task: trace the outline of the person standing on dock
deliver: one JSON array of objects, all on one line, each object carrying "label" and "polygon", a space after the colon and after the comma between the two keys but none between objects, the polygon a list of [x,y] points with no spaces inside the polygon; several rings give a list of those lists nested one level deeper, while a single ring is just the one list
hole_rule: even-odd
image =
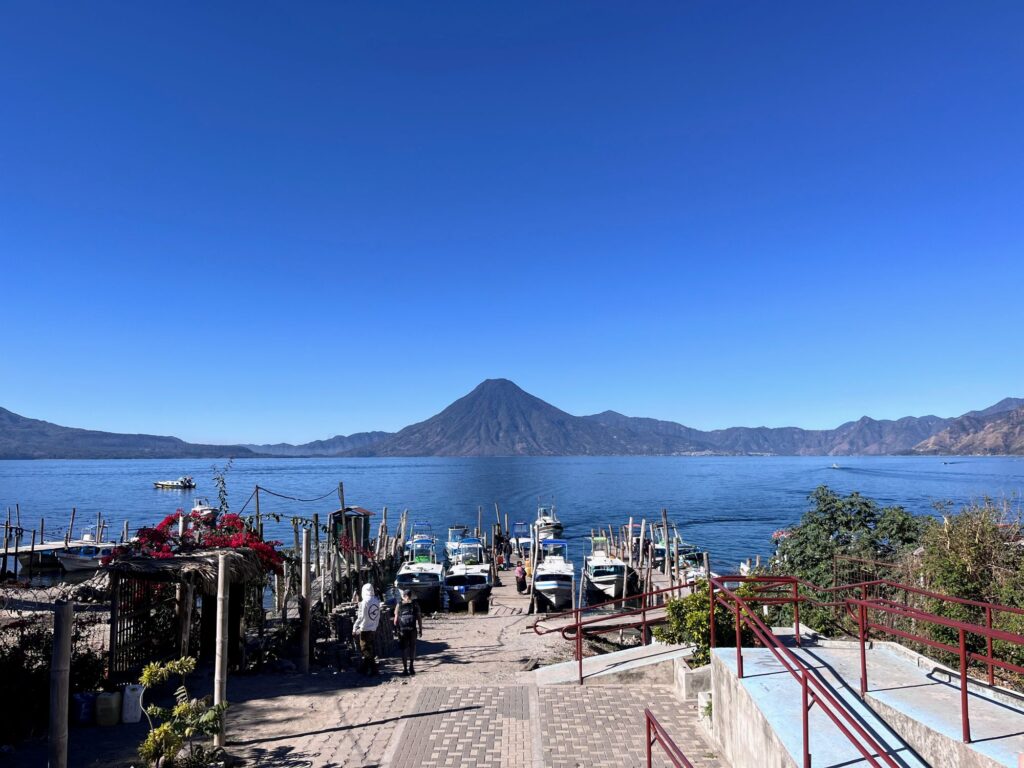
[{"label": "person standing on dock", "polygon": [[401,594],[401,600],[396,606],[394,617],[394,624],[399,634],[399,644],[402,652],[403,670],[403,675],[415,675],[414,663],[415,659],[417,637],[423,634],[422,613],[419,604],[413,601],[411,590],[403,590]]},{"label": "person standing on dock", "polygon": [[526,591],[527,587],[526,576],[526,571],[523,563],[521,560],[517,565],[514,572],[516,583],[517,593],[522,594]]},{"label": "person standing on dock", "polygon": [[367,583],[362,586],[361,600],[357,608],[357,616],[353,629],[353,633],[358,639],[362,660],[361,673],[368,675],[379,673],[376,657],[376,632],[380,618],[381,608],[380,600],[376,598],[372,584]]}]

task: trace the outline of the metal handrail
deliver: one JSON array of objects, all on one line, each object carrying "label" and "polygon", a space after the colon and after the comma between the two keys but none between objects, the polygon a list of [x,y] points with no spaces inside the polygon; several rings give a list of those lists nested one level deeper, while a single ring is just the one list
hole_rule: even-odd
[{"label": "metal handrail", "polygon": [[652,768],[652,748],[655,742],[660,744],[675,768],[695,768],[660,724],[649,708],[644,709],[646,732],[646,768]]},{"label": "metal handrail", "polygon": [[[747,626],[764,646],[769,649],[780,663],[801,685],[803,741],[803,768],[811,768],[811,758],[809,746],[809,709],[815,702],[871,766],[879,766],[883,763],[891,768],[898,768],[898,764],[860,723],[857,718],[833,693],[830,686],[817,677],[802,660],[784,646],[744,599],[726,587],[724,583],[749,582],[770,582],[775,577],[755,577],[730,576],[711,578],[710,621],[711,647],[717,644],[714,619],[714,605],[719,602],[728,609],[730,599],[735,612],[737,671],[738,678],[743,678],[743,664],[741,634],[741,623]],[[791,577],[777,577],[778,583],[796,586],[796,580]],[[798,595],[793,600],[797,606],[800,599]]]},{"label": "metal handrail", "polygon": [[[1024,675],[1024,667],[994,658],[993,651],[993,639],[1024,646],[1024,635],[993,628],[991,624],[991,611],[986,611],[986,626],[979,625],[938,616],[892,600],[847,598],[846,603],[857,608],[861,669],[860,692],[862,697],[866,695],[868,686],[866,652],[866,642],[869,633],[872,629],[953,653],[959,657],[959,668],[962,739],[964,743],[971,743],[968,688],[968,662],[972,660],[981,662],[987,666],[989,684],[994,685],[994,667]],[[926,622],[956,630],[958,635],[958,646],[954,646],[910,632],[870,621],[869,614],[871,610],[910,619],[916,622]],[[966,637],[969,633],[986,638],[986,655],[967,650]]]},{"label": "metal handrail", "polygon": [[[613,603],[621,602],[627,598],[609,601],[584,608],[577,607],[571,610],[537,619],[531,626],[535,633],[541,636],[558,631],[564,640],[574,640],[574,656],[578,666],[578,684],[583,685],[583,637],[586,632],[585,628],[601,623],[639,615],[641,620],[634,622],[621,623],[605,628],[592,628],[588,631],[592,634],[600,634],[638,627],[641,629],[641,644],[647,644],[647,630],[649,626],[666,622],[667,616],[648,619],[647,611],[665,607],[661,605],[648,605],[648,598],[669,592],[676,592],[684,588],[692,588],[696,583],[696,579],[679,584],[629,597],[630,600],[641,599],[642,603],[640,608],[612,614],[603,614],[583,619],[581,615],[582,611]],[[561,627],[539,628],[541,621],[566,617],[570,615],[574,616],[574,621]],[[573,631],[571,639],[567,633]]]}]

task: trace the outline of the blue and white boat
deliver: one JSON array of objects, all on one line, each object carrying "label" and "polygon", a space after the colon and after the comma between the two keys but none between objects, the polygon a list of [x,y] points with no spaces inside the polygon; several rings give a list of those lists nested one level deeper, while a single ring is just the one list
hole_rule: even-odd
[{"label": "blue and white boat", "polygon": [[539,542],[539,560],[533,572],[533,588],[538,610],[553,611],[565,610],[573,606],[575,579],[574,566],[568,559],[568,542],[562,539],[548,538]]}]

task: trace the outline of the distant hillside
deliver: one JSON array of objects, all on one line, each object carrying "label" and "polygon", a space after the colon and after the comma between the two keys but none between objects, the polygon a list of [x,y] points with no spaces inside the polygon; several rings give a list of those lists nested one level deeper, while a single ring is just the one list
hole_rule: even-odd
[{"label": "distant hillside", "polygon": [[356,452],[371,448],[395,434],[381,431],[354,433],[348,436],[338,435],[331,438],[297,445],[287,443],[265,444],[261,445],[247,444],[244,447],[262,454],[277,456],[294,457],[319,456],[335,456],[351,452]]},{"label": "distant hillside", "polygon": [[[876,420],[865,416],[831,430],[806,430],[798,428],[737,427],[710,431],[697,430],[677,423],[647,418],[629,417],[613,411],[579,417],[567,413],[522,390],[510,380],[488,380],[432,418],[406,428],[375,445],[352,451],[350,455],[406,456],[625,455],[875,455],[913,453],[920,444],[950,426],[954,420],[935,416],[907,417],[896,420]],[[990,419],[1022,402],[1011,398],[977,413],[989,414],[981,419]]]},{"label": "distant hillside", "polygon": [[1024,406],[1008,412],[973,412],[956,419],[945,429],[923,441],[913,449],[916,453],[929,454],[982,455],[1024,455]]},{"label": "distant hillside", "polygon": [[737,427],[708,431],[697,430],[674,422],[627,416],[611,410],[589,416],[574,416],[528,393],[507,379],[489,379],[433,417],[395,432],[365,432],[297,445],[285,443],[237,446],[193,445],[172,437],[115,434],[63,427],[20,416],[0,408],[0,458],[142,458],[249,456],[515,456],[610,455],[833,455],[944,454],[1024,454],[1024,399],[1007,398],[992,406],[952,419],[932,415],[879,421],[866,416],[830,430],[806,430],[795,427]]},{"label": "distant hillside", "polygon": [[149,458],[210,458],[255,456],[254,452],[242,446],[218,446],[187,443],[175,437],[113,433],[65,427],[39,420],[24,417],[0,407],[0,459],[43,459],[50,458],[73,459]]}]

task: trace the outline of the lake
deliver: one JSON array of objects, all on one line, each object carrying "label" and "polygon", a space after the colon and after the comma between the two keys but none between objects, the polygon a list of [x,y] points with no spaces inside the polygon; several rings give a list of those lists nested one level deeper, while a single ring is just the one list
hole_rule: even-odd
[{"label": "lake", "polygon": [[[248,459],[235,461],[227,475],[231,511],[239,511],[256,485],[300,499],[321,496],[344,482],[346,503],[363,506],[378,514],[386,504],[393,533],[399,511],[409,508],[411,520],[429,522],[441,540],[450,523],[475,524],[477,505],[483,505],[486,530],[494,520],[495,500],[511,521],[533,519],[538,501],[555,502],[575,559],[582,557],[591,527],[623,524],[629,515],[658,519],[664,506],[684,538],[710,550],[717,571],[733,569],[741,559],[771,553],[770,533],[797,522],[808,506],[807,495],[821,483],[843,493],[857,491],[886,505],[899,503],[917,514],[931,514],[933,502],[947,500],[958,504],[987,496],[1017,502],[1024,487],[1024,457],[517,457],[513,458],[440,458]],[[193,496],[216,497],[211,460],[0,461],[0,508],[20,504],[23,527],[31,528],[44,516],[48,539],[64,530],[72,507],[77,507],[76,535],[102,511],[116,537],[125,519],[133,529],[154,524],[178,508],[191,508]],[[261,495],[261,512],[308,517],[319,511],[322,522],[337,506],[336,494],[310,504]],[[193,475],[199,485],[195,491],[163,491],[152,488],[153,481],[185,475]],[[291,543],[291,525],[267,523],[265,535]]]}]

